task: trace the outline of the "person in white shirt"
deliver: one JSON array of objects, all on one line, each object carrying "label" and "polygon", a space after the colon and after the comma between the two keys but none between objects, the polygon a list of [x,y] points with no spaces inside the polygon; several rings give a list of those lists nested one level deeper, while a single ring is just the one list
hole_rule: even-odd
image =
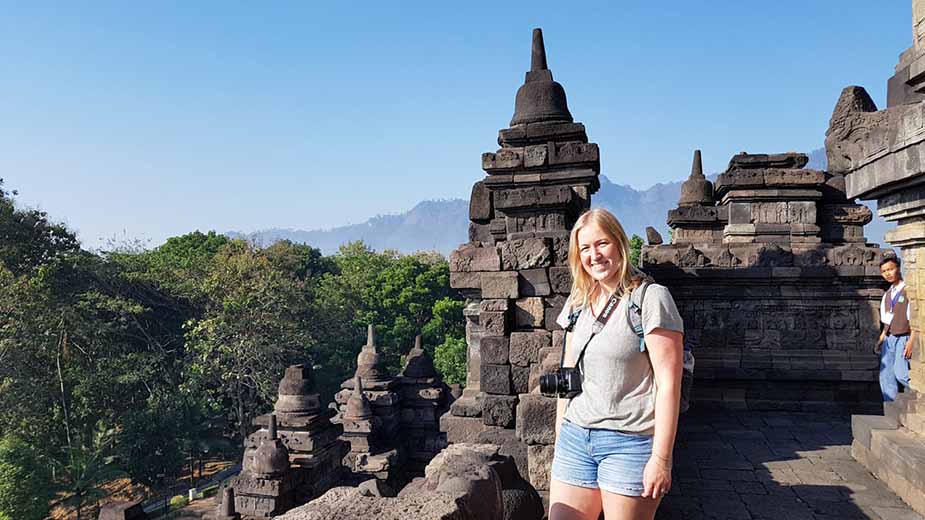
[{"label": "person in white shirt", "polygon": [[898,393],[898,384],[909,387],[909,363],[915,338],[915,334],[910,325],[911,307],[902,277],[899,258],[891,256],[885,258],[880,265],[880,273],[886,281],[891,284],[881,300],[880,309],[880,317],[882,330],[874,351],[880,355],[880,371],[879,380],[884,401],[894,401]]}]

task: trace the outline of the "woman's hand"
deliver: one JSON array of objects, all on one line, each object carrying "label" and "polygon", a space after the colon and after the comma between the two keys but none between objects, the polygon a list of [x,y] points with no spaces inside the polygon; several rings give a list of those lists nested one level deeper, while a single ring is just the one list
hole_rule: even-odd
[{"label": "woman's hand", "polygon": [[656,499],[661,498],[670,491],[671,483],[671,468],[668,462],[654,454],[652,454],[644,469],[643,482],[644,487],[642,497]]}]

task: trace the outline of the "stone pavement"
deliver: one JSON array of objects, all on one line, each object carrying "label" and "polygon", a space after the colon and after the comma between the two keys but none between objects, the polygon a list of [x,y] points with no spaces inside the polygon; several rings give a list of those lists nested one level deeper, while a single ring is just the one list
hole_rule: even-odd
[{"label": "stone pavement", "polygon": [[777,520],[846,519],[923,520],[904,503],[883,483],[874,477],[850,456],[850,446],[852,441],[850,417],[784,412],[725,411],[721,412],[695,412],[682,416],[675,455],[672,490],[661,505],[656,520],[681,519],[773,519]]}]

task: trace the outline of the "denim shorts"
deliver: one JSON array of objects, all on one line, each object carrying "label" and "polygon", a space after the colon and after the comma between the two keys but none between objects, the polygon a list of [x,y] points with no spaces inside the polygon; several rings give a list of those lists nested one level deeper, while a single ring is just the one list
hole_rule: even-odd
[{"label": "denim shorts", "polygon": [[605,429],[588,429],[563,420],[555,446],[554,457],[551,470],[551,479],[575,486],[590,488],[599,488],[612,493],[628,496],[641,496],[643,489],[643,470],[651,455],[653,437],[649,435],[633,435]]}]

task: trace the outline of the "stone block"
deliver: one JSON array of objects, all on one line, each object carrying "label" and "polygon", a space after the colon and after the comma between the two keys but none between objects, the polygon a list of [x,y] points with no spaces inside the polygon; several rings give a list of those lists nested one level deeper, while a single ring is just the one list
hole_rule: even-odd
[{"label": "stone block", "polygon": [[480,416],[482,411],[480,409],[478,417],[459,417],[451,415],[449,412],[440,417],[440,431],[447,434],[447,441],[450,443],[470,442],[480,434],[494,427],[485,424]]},{"label": "stone block", "polygon": [[473,184],[469,204],[469,216],[470,220],[482,223],[485,223],[492,218],[492,213],[491,192],[481,180]]},{"label": "stone block", "polygon": [[547,491],[549,487],[551,467],[554,455],[554,446],[550,445],[532,445],[527,447],[528,461],[528,475],[529,481],[533,487],[540,491]]},{"label": "stone block", "polygon": [[450,287],[456,289],[481,289],[481,273],[475,272],[450,272]]},{"label": "stone block", "polygon": [[479,311],[496,312],[506,312],[509,308],[509,300],[505,299],[484,299],[479,302]]},{"label": "stone block", "polygon": [[788,207],[788,222],[793,223],[816,224],[817,218],[817,207],[815,202],[811,201],[793,201],[787,203]]},{"label": "stone block", "polygon": [[551,336],[550,332],[543,330],[529,332],[512,332],[510,338],[510,362],[514,365],[525,367],[532,363],[538,363],[541,361],[540,356],[540,350],[551,345]]},{"label": "stone block", "polygon": [[869,450],[871,447],[871,430],[892,430],[897,429],[899,425],[896,419],[890,417],[870,415],[851,415],[851,421],[852,435],[855,442],[860,443],[864,448]]},{"label": "stone block", "polygon": [[515,366],[511,366],[511,376],[512,392],[515,394],[525,394],[529,392],[530,386],[530,379],[531,369],[527,367]]},{"label": "stone block", "polygon": [[550,234],[549,238],[551,238],[553,254],[553,264],[557,266],[568,266],[569,232],[563,233]]},{"label": "stone block", "polygon": [[567,300],[567,297],[562,295],[556,295],[555,297],[547,298],[545,303],[546,305],[544,320],[544,328],[552,331],[561,330],[561,327],[555,322],[561,312]]},{"label": "stone block", "polygon": [[524,270],[519,271],[518,279],[519,296],[548,296],[551,292],[550,281],[545,268]]},{"label": "stone block", "polygon": [[494,239],[491,233],[489,224],[484,224],[473,222],[469,222],[468,235],[469,242],[478,243],[485,243],[490,244],[494,242]]},{"label": "stone block", "polygon": [[529,445],[538,444],[553,444],[555,440],[555,434],[554,430],[557,399],[545,397],[539,394],[522,394],[518,406],[516,428],[518,438]]},{"label": "stone block", "polygon": [[546,144],[541,144],[539,145],[529,146],[525,147],[524,158],[524,166],[527,168],[533,168],[543,166],[547,163],[548,152]]},{"label": "stone block", "polygon": [[503,269],[507,271],[513,271],[525,269],[531,269],[550,266],[552,259],[552,255],[549,245],[545,239],[541,238],[527,238],[529,239],[511,240],[500,243],[501,260]]},{"label": "stone block", "polygon": [[597,143],[569,142],[557,143],[550,149],[549,165],[568,164],[590,162],[595,162],[599,161],[599,149]]},{"label": "stone block", "polygon": [[516,272],[510,271],[503,271],[499,272],[490,272],[482,273],[481,283],[482,297],[487,298],[496,299],[517,298],[518,294],[518,276]]},{"label": "stone block", "polygon": [[545,315],[545,308],[542,297],[528,297],[522,298],[516,300],[514,306],[514,321],[515,327],[522,328],[526,327],[539,328],[543,327]]},{"label": "stone block", "polygon": [[484,363],[480,366],[480,389],[487,394],[506,395],[511,394],[510,365],[496,365]]},{"label": "stone block", "polygon": [[552,292],[560,294],[569,294],[571,290],[572,280],[569,267],[562,266],[560,267],[551,267],[548,274],[549,282]]},{"label": "stone block", "polygon": [[519,188],[496,191],[494,195],[494,203],[496,208],[502,210],[550,207],[556,207],[565,206],[571,203],[574,193],[569,186],[551,186],[547,187],[537,186],[533,186],[526,188]]},{"label": "stone block", "polygon": [[535,238],[538,233],[542,233],[567,230],[566,216],[564,211],[536,211],[523,214],[509,215],[505,217],[507,237],[510,240],[520,240],[524,239]]},{"label": "stone block", "polygon": [[505,428],[513,428],[516,417],[516,411],[518,400],[518,396],[486,395],[483,400],[483,410],[482,415],[483,423],[487,425],[498,426]]},{"label": "stone block", "polygon": [[500,271],[500,257],[497,250],[494,246],[488,247],[478,246],[471,244],[466,244],[456,249],[450,254],[449,263],[449,268],[451,272]]},{"label": "stone block", "polygon": [[483,336],[480,341],[479,346],[480,350],[481,362],[487,364],[500,365],[509,363],[509,338],[502,336]]},{"label": "stone block", "polygon": [[524,148],[503,148],[494,153],[482,153],[482,169],[490,173],[491,170],[509,170],[519,168],[523,166],[523,160]]},{"label": "stone block", "polygon": [[728,205],[729,209],[729,219],[728,224],[732,225],[741,224],[752,224],[752,214],[751,205],[748,203],[743,203],[733,202]]},{"label": "stone block", "polygon": [[479,324],[485,336],[505,336],[508,331],[508,327],[507,312],[486,312],[484,311],[479,313]]}]

